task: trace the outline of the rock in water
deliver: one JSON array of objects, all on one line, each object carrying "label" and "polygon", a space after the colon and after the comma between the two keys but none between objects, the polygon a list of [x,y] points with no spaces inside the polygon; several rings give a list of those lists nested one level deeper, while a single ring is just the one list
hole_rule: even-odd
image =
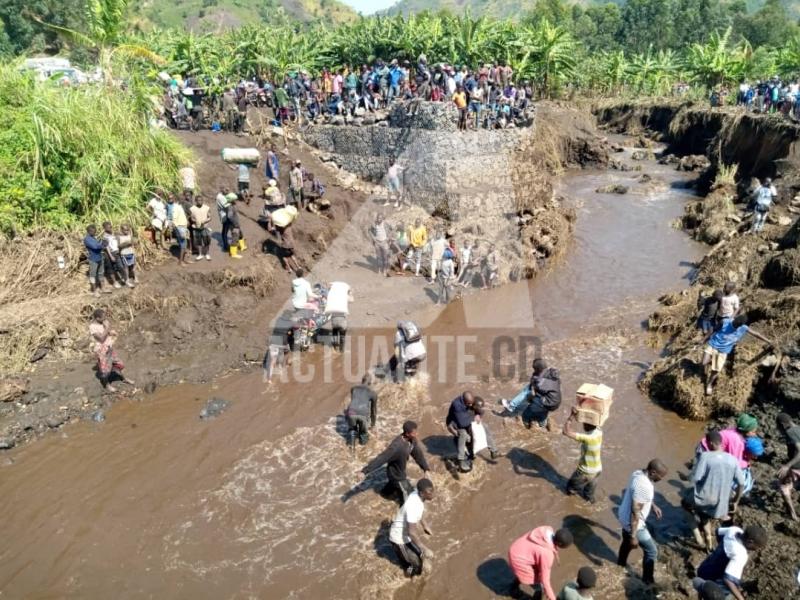
[{"label": "rock in water", "polygon": [[104,412],[101,410],[99,410],[94,413],[93,413],[91,417],[92,421],[99,423],[104,422],[106,419]]},{"label": "rock in water", "polygon": [[623,185],[617,184],[608,184],[610,185],[603,186],[596,189],[596,193],[613,194],[624,194],[628,193],[629,189],[628,187]]},{"label": "rock in water", "polygon": [[210,419],[218,416],[230,406],[230,401],[215,397],[208,401],[205,407],[201,411],[199,415],[201,419]]},{"label": "rock in water", "polygon": [[635,150],[631,155],[631,159],[634,160],[643,160],[647,159],[648,155],[647,151],[641,150]]}]

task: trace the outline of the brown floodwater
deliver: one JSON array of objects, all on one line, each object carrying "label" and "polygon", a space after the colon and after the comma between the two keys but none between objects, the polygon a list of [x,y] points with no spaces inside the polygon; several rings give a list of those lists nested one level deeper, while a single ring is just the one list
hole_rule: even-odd
[{"label": "brown floodwater", "polygon": [[[644,364],[656,358],[640,326],[662,292],[681,289],[703,249],[670,225],[692,194],[675,186],[648,191],[635,182],[626,196],[595,194],[594,188],[616,180],[631,183],[639,173],[577,172],[563,176],[560,192],[577,203],[578,216],[574,241],[561,262],[534,281],[510,285],[454,302],[443,311],[419,309],[429,343],[428,372],[404,401],[385,400],[375,438],[354,457],[344,450],[339,413],[351,380],[387,346],[385,331],[368,330],[342,358],[319,349],[301,358],[288,380],[266,387],[259,371],[234,373],[205,386],[182,385],[112,408],[105,424],[81,423],[36,443],[4,454],[0,475],[0,597],[9,598],[489,598],[501,596],[510,576],[503,559],[512,540],[537,525],[571,526],[578,544],[563,552],[552,579],[559,586],[583,564],[605,564],[614,558],[619,541],[614,509],[630,472],[657,455],[675,470],[689,457],[702,429],[651,403],[635,386]],[[526,378],[531,356],[518,352],[522,344],[539,350],[562,373],[565,402],[556,419],[562,423],[575,390],[583,381],[602,382],[616,389],[612,416],[604,429],[603,470],[596,506],[564,495],[562,490],[578,459],[578,446],[562,436],[533,432],[493,415],[486,419],[505,455],[493,465],[478,459],[472,473],[457,478],[446,471],[441,458],[455,453],[442,425],[448,402],[467,387],[491,401],[513,394]],[[390,560],[383,522],[392,516],[395,507],[375,493],[379,478],[359,488],[356,471],[393,436],[406,418],[417,419],[426,449],[434,458],[437,495],[428,507],[435,567],[428,577],[409,584]],[[657,540],[669,537],[683,529],[675,472],[656,487],[665,518],[654,524]],[[219,418],[201,422],[197,413],[211,395],[230,399],[233,405]],[[681,174],[648,161],[646,172],[670,184],[682,182]]]}]

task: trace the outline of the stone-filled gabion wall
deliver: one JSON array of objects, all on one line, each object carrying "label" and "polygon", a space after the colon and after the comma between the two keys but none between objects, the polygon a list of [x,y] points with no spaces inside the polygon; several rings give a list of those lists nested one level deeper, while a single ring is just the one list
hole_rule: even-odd
[{"label": "stone-filled gabion wall", "polygon": [[405,105],[396,105],[385,119],[368,125],[358,118],[352,125],[310,125],[304,133],[304,140],[326,154],[343,169],[372,182],[382,181],[390,165],[396,160],[403,169],[402,181],[405,199],[429,212],[452,221],[458,221],[478,211],[494,216],[509,215],[515,208],[513,177],[515,152],[532,133],[531,128],[458,132],[456,128],[457,111],[452,105],[440,103],[420,103],[415,114],[408,114]]}]

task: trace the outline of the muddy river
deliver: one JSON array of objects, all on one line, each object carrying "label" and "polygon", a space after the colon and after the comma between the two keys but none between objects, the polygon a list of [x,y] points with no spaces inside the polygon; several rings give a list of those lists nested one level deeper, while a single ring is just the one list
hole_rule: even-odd
[{"label": "muddy river", "polygon": [[[562,261],[535,281],[510,285],[452,303],[443,312],[424,307],[418,316],[429,338],[428,376],[401,400],[391,397],[383,403],[376,437],[354,457],[345,451],[337,416],[349,384],[335,374],[343,368],[358,377],[357,354],[371,352],[382,332],[371,331],[342,358],[318,350],[302,359],[308,384],[279,383],[267,388],[259,371],[232,374],[207,386],[180,386],[113,407],[105,424],[81,423],[39,442],[4,454],[0,468],[0,591],[5,598],[447,598],[483,599],[501,596],[511,577],[503,559],[511,541],[534,526],[568,524],[576,535],[577,546],[564,551],[553,575],[556,585],[573,575],[580,565],[613,561],[619,541],[614,509],[630,472],[657,455],[676,470],[687,459],[702,429],[650,403],[635,387],[644,364],[656,357],[640,327],[662,292],[680,289],[703,250],[671,225],[691,193],[681,187],[683,175],[648,161],[645,168],[662,186],[635,182],[638,173],[582,172],[564,175],[559,192],[575,201],[578,211],[575,238]],[[442,422],[450,399],[467,387],[493,402],[513,394],[526,378],[531,355],[522,352],[524,372],[520,373],[520,351],[539,351],[562,372],[565,402],[556,419],[562,423],[575,390],[583,381],[602,382],[616,389],[612,417],[605,428],[604,465],[596,506],[564,495],[562,490],[578,459],[578,445],[560,436],[531,431],[493,415],[487,420],[504,455],[495,465],[478,459],[472,473],[457,477],[447,472],[440,457],[455,453]],[[414,417],[420,424],[421,437],[434,462],[437,496],[427,509],[434,535],[429,544],[436,553],[433,572],[425,579],[408,584],[390,558],[384,523],[395,508],[375,493],[379,477],[359,487],[356,471],[393,436],[404,419]],[[656,488],[665,517],[654,525],[657,540],[669,537],[684,527],[678,504],[678,483],[674,472]],[[233,401],[232,407],[214,421],[197,419],[202,403],[215,394]],[[625,196],[596,194],[595,187],[618,181],[632,185]]]}]

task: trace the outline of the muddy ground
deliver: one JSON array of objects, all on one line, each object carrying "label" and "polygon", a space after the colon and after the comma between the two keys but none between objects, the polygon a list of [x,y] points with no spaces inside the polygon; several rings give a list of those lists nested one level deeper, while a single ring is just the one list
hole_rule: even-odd
[{"label": "muddy ground", "polygon": [[[222,253],[217,213],[212,209],[212,259],[181,267],[171,255],[153,246],[145,229],[139,230],[140,285],[134,290],[121,289],[97,299],[88,294],[79,237],[46,238],[25,276],[15,276],[19,294],[0,298],[0,343],[10,354],[0,367],[0,449],[8,448],[56,430],[74,419],[104,419],[103,409],[118,399],[135,400],[159,387],[182,382],[206,382],[225,371],[254,367],[262,361],[271,318],[281,311],[290,293],[291,276],[282,270],[275,253],[275,242],[259,220],[261,202],[255,198],[250,206],[240,206],[240,217],[248,249],[239,262]],[[353,268],[350,285],[371,291],[358,299],[354,317],[363,326],[385,325],[387,314],[403,313],[436,300],[435,287],[411,276],[376,281],[368,229],[377,211],[386,211],[391,224],[410,223],[418,216],[430,227],[441,226],[461,241],[464,236],[498,243],[502,281],[533,276],[564,250],[570,238],[574,213],[553,196],[552,177],[568,166],[605,162],[608,151],[588,116],[567,108],[553,106],[540,131],[553,133],[547,140],[537,135],[518,156],[531,180],[518,176],[514,181],[515,190],[532,200],[516,214],[507,215],[512,235],[498,239],[498,228],[468,222],[459,228],[412,206],[396,210],[384,207],[385,189],[363,181],[320,159],[320,154],[303,143],[296,132],[277,136],[258,112],[250,115],[250,137],[206,131],[176,133],[196,153],[198,188],[212,208],[215,194],[223,185],[236,190],[236,172],[220,160],[222,147],[276,144],[281,161],[281,190],[287,190],[290,160],[298,159],[325,183],[331,207],[323,216],[305,211],[295,227],[299,262],[311,270],[313,281],[326,281],[325,273],[343,265]],[[87,322],[94,308],[105,308],[121,336],[116,347],[136,388],[121,385],[119,394],[104,393],[94,372],[87,331]],[[47,276],[58,254],[67,256],[67,269],[59,280]],[[263,169],[252,171],[251,189],[257,194],[266,183]]]},{"label": "muddy ground", "polygon": [[[698,173],[698,183],[711,191],[704,199],[686,206],[686,214],[679,224],[710,248],[698,265],[689,289],[662,297],[662,308],[649,317],[649,327],[655,335],[654,344],[665,344],[664,357],[653,365],[642,380],[642,387],[657,401],[691,419],[710,420],[716,427],[745,409],[758,417],[768,448],[767,456],[752,466],[757,485],[736,518],[737,524],[761,524],[770,534],[770,544],[747,566],[745,590],[762,598],[781,598],[796,588],[798,538],[800,527],[787,518],[782,500],[774,486],[776,469],[786,460],[785,445],[775,428],[775,415],[783,410],[798,419],[800,412],[800,251],[797,247],[800,206],[800,168],[796,158],[797,126],[776,116],[747,115],[733,111],[705,111],[687,105],[636,105],[606,105],[596,112],[612,130],[646,134],[671,144],[665,154],[708,153],[709,168]],[[776,343],[772,349],[750,336],[738,345],[712,395],[705,395],[700,364],[703,337],[696,325],[698,295],[708,295],[727,281],[736,282],[744,313],[748,314],[752,328]],[[749,234],[748,191],[753,187],[752,177],[772,176],[780,194],[762,234]],[[676,576],[691,576],[702,555],[688,544],[669,549],[666,559]],[[735,177],[725,176],[723,165],[738,164]]]}]

